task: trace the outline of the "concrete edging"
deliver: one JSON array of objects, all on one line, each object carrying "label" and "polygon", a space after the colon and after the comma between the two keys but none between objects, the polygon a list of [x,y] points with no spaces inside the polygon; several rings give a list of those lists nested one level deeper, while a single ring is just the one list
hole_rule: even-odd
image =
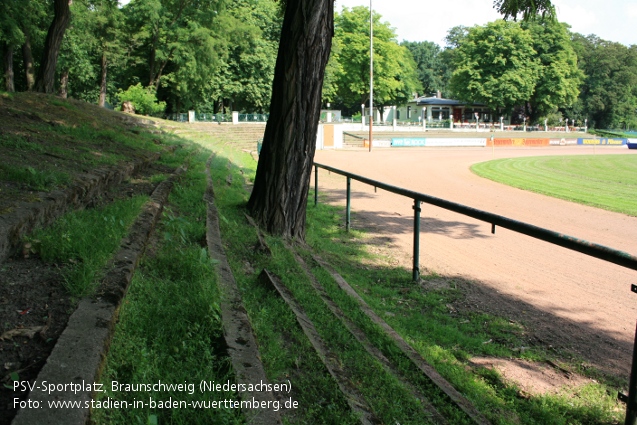
[{"label": "concrete edging", "polygon": [[[114,257],[109,271],[98,289],[97,296],[82,299],[74,313],[70,317],[66,327],[61,335],[34,383],[36,385],[29,396],[27,403],[39,402],[40,408],[24,408],[19,410],[11,425],[79,425],[87,422],[90,412],[91,398],[100,390],[93,385],[98,382],[102,364],[108,350],[118,314],[120,303],[127,290],[138,262],[144,252],[148,240],[160,216],[176,177],[184,171],[180,167],[169,179],[162,182],[156,188],[127,235],[121,242],[119,251]],[[63,401],[79,403],[76,408],[49,408],[49,402]],[[49,384],[70,385],[62,391],[46,392]],[[71,391],[71,384],[75,384],[76,391]]]}]

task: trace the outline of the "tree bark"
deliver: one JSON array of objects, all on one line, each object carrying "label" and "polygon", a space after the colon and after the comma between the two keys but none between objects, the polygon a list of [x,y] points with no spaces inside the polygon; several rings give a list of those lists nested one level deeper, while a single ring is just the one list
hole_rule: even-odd
[{"label": "tree bark", "polygon": [[59,96],[65,100],[68,96],[68,88],[69,70],[65,69],[62,73],[60,77],[60,85]]},{"label": "tree bark", "polygon": [[54,93],[55,87],[55,75],[59,51],[65,31],[70,21],[71,16],[70,7],[72,0],[54,0],[54,17],[47,34],[41,63],[35,85],[35,90],[39,92],[50,93]]},{"label": "tree bark", "polygon": [[32,53],[29,36],[26,30],[22,29],[25,35],[25,41],[22,46],[22,50],[24,66],[25,74],[27,85],[27,90],[30,91],[32,90],[35,82],[35,78],[33,58]]},{"label": "tree bark", "polygon": [[329,57],[334,29],[333,17],[334,9],[334,0],[299,0],[287,2],[275,70],[270,110],[270,117],[267,123],[254,186],[248,205],[248,209],[256,221],[269,232],[287,237],[305,239],[306,208],[309,184],[316,145],[316,137],[320,115],[321,95],[325,68]]},{"label": "tree bark", "polygon": [[11,45],[5,44],[5,48],[3,56],[4,69],[5,83],[5,90],[8,92],[15,92],[14,80],[13,59],[13,49]]},{"label": "tree bark", "polygon": [[107,62],[106,51],[103,51],[102,55],[101,64],[101,73],[100,92],[98,104],[101,108],[105,106],[107,84]]}]

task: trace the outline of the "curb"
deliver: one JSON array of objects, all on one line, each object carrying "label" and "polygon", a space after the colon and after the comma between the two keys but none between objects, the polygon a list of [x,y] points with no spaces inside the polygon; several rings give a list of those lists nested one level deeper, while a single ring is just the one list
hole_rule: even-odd
[{"label": "curb", "polygon": [[[221,295],[220,307],[222,318],[224,337],[235,374],[236,382],[240,384],[249,384],[268,383],[267,379],[251,324],[246,311],[242,303],[240,292],[226,258],[221,239],[218,214],[215,204],[215,200],[210,171],[210,164],[214,155],[209,158],[206,166],[207,180],[207,188],[203,199],[207,206],[207,229],[206,238],[210,257],[219,262],[217,270]],[[272,425],[281,424],[281,418],[279,412],[268,409],[259,409],[251,410],[247,408],[242,410],[247,423],[254,425]],[[269,406],[276,399],[271,391],[260,391],[246,392],[241,393],[245,400],[256,400],[259,404],[264,403]]]},{"label": "curb", "polygon": [[[108,349],[118,315],[119,305],[127,290],[138,262],[142,255],[149,237],[158,221],[175,179],[185,170],[180,167],[171,177],[158,185],[142,212],[130,229],[129,233],[121,242],[120,249],[113,259],[111,267],[94,297],[87,297],[81,300],[35,381],[35,386],[26,402],[33,406],[37,404],[40,408],[23,408],[19,410],[11,425],[79,425],[87,422],[94,394],[100,392],[99,377],[103,361]],[[49,404],[55,402],[76,403],[74,408],[49,408]],[[49,391],[49,385],[54,385],[55,391]],[[59,385],[67,385],[57,391]]]}]

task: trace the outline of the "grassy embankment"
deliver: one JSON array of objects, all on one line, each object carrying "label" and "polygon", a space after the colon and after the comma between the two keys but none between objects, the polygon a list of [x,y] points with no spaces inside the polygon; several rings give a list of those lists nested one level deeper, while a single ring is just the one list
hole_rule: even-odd
[{"label": "grassy embankment", "polygon": [[[372,255],[366,248],[367,236],[359,232],[344,233],[342,226],[342,210],[324,205],[308,208],[308,243],[338,269],[366,300],[457,388],[471,399],[487,417],[497,424],[600,423],[619,420],[622,411],[614,396],[616,380],[606,380],[591,368],[584,368],[581,361],[537,348],[519,350],[527,345],[524,326],[485,314],[451,312],[448,306],[463,297],[451,280],[448,289],[431,290],[411,282],[407,271],[390,265],[389,259]],[[222,218],[222,231],[236,278],[244,292],[244,302],[254,324],[269,377],[275,381],[292,376],[305,409],[299,422],[329,423],[335,420],[334,412],[319,402],[325,399],[325,391],[317,391],[324,376],[307,367],[309,347],[295,325],[291,313],[280,299],[257,283],[256,275],[264,266],[280,276],[304,307],[324,338],[347,367],[375,412],[386,422],[417,423],[423,418],[415,419],[411,395],[382,372],[332,315],[310,287],[308,278],[278,238],[267,238],[274,254],[270,258],[254,251],[255,235],[243,216],[248,195],[243,186],[244,176],[251,180],[256,163],[249,157],[226,150],[217,158],[216,177],[218,204]],[[514,357],[540,362],[550,359],[572,370],[586,373],[600,380],[574,390],[565,390],[558,395],[527,396],[493,370],[468,367],[468,360],[474,356]],[[448,406],[448,401],[428,385],[376,325],[372,324],[354,303],[340,291],[332,279],[305,255],[315,274],[330,296],[398,368],[411,384],[424,392],[453,424],[468,420],[463,414]],[[218,150],[205,136],[193,136],[202,144]],[[227,185],[225,175],[233,173],[232,185]],[[424,280],[445,278],[440,276],[427,276]]]},{"label": "grassy embankment", "polygon": [[[255,229],[247,224],[244,215],[248,194],[244,183],[253,179],[256,163],[250,156],[202,134],[183,134],[188,139],[206,148],[190,159],[190,169],[174,189],[158,229],[154,248],[143,260],[125,300],[102,379],[107,389],[114,380],[124,383],[165,382],[175,383],[233,379],[223,348],[215,273],[202,242],[205,226],[205,208],[202,199],[205,182],[203,171],[208,149],[218,153],[213,162],[213,175],[225,246],[255,331],[268,377],[273,382],[291,379],[300,408],[285,417],[289,423],[356,423],[342,395],[299,328],[288,306],[275,294],[257,283],[258,272],[264,267],[279,275],[302,305],[335,355],[351,375],[351,382],[362,393],[376,415],[387,423],[426,423],[415,396],[375,361],[334,317],[309,285],[309,278],[280,238],[266,237],[273,254],[269,256],[254,250]],[[342,231],[342,210],[324,205],[308,208],[308,244],[323,256],[357,289],[361,296],[454,385],[496,424],[557,424],[612,423],[621,417],[612,382],[587,368],[587,373],[601,381],[556,395],[528,396],[491,369],[469,367],[468,360],[474,356],[518,357],[534,361],[551,359],[570,369],[579,371],[579,362],[536,348],[518,350],[527,344],[523,324],[513,323],[486,314],[454,312],[447,308],[463,296],[450,279],[446,288],[435,290],[410,282],[408,271],[392,266],[388,258],[371,254],[366,246],[370,239],[363,233]],[[451,423],[469,423],[467,418],[421,376],[388,339],[311,259],[305,249],[298,249],[331,298],[400,371],[404,378],[428,397]],[[95,410],[95,423],[234,423],[243,421],[236,411],[217,409],[131,409]],[[182,400],[236,398],[237,394],[131,393],[108,393],[103,396],[127,400],[143,398]],[[193,146],[186,142],[187,149],[178,150],[177,164]],[[446,278],[442,276],[425,276],[425,280]],[[63,241],[64,231],[55,239]]]},{"label": "grassy embankment", "polygon": [[537,157],[501,159],[472,165],[472,171],[482,177],[515,187],[571,201],[637,217],[637,155],[627,153],[626,155],[541,156]]}]

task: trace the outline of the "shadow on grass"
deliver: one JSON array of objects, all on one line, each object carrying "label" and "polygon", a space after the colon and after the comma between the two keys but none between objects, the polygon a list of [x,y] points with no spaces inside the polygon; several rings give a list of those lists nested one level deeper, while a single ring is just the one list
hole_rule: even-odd
[{"label": "shadow on grass", "polygon": [[[615,423],[623,407],[615,401],[616,391],[627,385],[632,344],[595,327],[595,322],[577,322],[561,317],[558,312],[548,312],[515,297],[499,293],[486,283],[442,275],[427,275],[420,284],[412,283],[410,270],[390,265],[389,257],[374,259],[367,247],[378,242],[391,248],[391,234],[411,232],[412,218],[400,218],[390,221],[389,228],[373,229],[382,236],[368,236],[357,231],[345,233],[339,221],[343,215],[343,208],[320,205],[315,209],[308,209],[308,242],[328,260],[372,307],[383,318],[404,337],[458,389],[469,396],[484,411],[493,411],[497,417],[504,418],[512,414],[523,420],[519,423]],[[559,362],[572,372],[584,374],[603,383],[593,390],[595,395],[579,399],[582,389],[572,390],[566,399],[577,398],[578,402],[565,401],[556,396],[533,396],[528,399],[519,396],[518,388],[499,379],[484,377],[486,372],[473,369],[467,373],[467,362],[472,356],[515,357],[542,362]],[[377,214],[377,222],[366,222],[368,228],[386,224]],[[510,401],[512,396],[515,400],[513,410]],[[577,418],[572,422],[567,418]]]}]

